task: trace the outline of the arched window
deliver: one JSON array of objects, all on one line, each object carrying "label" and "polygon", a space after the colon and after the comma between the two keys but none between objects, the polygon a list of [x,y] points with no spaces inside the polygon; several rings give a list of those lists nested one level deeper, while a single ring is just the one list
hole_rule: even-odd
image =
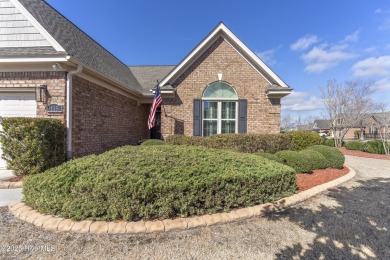
[{"label": "arched window", "polygon": [[236,92],[234,88],[229,84],[225,82],[219,81],[208,85],[204,91],[202,101],[203,120],[202,125],[203,125],[202,134],[204,136],[210,136],[215,134],[228,133],[237,133],[238,125],[237,121],[238,113],[238,97]]}]

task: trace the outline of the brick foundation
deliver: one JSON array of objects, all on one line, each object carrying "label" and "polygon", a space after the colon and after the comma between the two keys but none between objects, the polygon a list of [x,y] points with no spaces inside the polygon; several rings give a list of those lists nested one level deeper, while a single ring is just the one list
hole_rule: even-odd
[{"label": "brick foundation", "polygon": [[[97,154],[116,147],[131,144],[137,144],[138,140],[149,138],[149,132],[147,128],[147,119],[150,105],[137,105],[136,101],[86,80],[73,75],[73,157],[79,157],[91,154]],[[37,117],[44,118],[58,118],[65,124],[66,118],[66,72],[0,72],[0,88],[36,88],[42,85],[47,85],[48,93],[48,101],[46,105],[41,102],[37,102]],[[54,103],[64,106],[64,113],[60,114],[48,114],[46,106]]]}]

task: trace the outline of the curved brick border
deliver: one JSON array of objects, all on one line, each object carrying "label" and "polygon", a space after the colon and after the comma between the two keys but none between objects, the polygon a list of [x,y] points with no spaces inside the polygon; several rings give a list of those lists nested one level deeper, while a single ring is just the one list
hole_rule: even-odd
[{"label": "curved brick border", "polygon": [[0,189],[11,189],[22,188],[23,186],[23,185],[22,181],[15,182],[11,182],[7,181],[9,179],[14,177],[9,177],[11,178],[8,178],[0,180]]},{"label": "curved brick border", "polygon": [[270,203],[234,210],[228,213],[219,213],[207,215],[184,218],[169,219],[152,221],[139,221],[135,222],[117,221],[113,222],[97,221],[74,221],[50,215],[43,215],[25,204],[21,202],[16,203],[8,206],[10,210],[17,218],[48,230],[68,231],[80,233],[107,234],[143,233],[164,232],[175,230],[181,230],[199,227],[203,227],[240,220],[257,216],[262,216],[268,213],[276,212],[288,207],[304,201],[324,191],[334,187],[351,179],[356,175],[355,170],[347,166],[350,171],[348,174],[327,183],[320,185],[286,198]]}]

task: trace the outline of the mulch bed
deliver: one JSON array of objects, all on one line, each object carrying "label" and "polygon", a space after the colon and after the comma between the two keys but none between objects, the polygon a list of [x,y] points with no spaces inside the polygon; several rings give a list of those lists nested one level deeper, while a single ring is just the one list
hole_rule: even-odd
[{"label": "mulch bed", "polygon": [[324,183],[328,182],[343,176],[347,174],[350,170],[346,167],[342,168],[344,169],[324,169],[314,170],[313,173],[309,174],[298,173],[297,176],[297,180],[296,180],[299,191],[303,191]]},{"label": "mulch bed", "polygon": [[368,158],[381,159],[386,160],[390,160],[390,156],[388,155],[378,154],[374,154],[360,151],[356,150],[348,150],[344,147],[338,149],[345,155],[355,156]]}]

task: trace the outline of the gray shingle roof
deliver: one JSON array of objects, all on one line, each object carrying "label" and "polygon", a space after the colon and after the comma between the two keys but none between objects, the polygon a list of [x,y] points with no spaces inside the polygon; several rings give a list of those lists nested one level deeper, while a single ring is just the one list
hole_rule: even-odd
[{"label": "gray shingle roof", "polygon": [[331,128],[331,120],[314,120],[314,126],[316,126],[316,129],[321,129],[326,130]]},{"label": "gray shingle roof", "polygon": [[292,90],[292,88],[288,87],[289,88],[283,87],[282,86],[275,84],[271,84],[273,85],[269,85],[267,89],[268,91],[272,90],[273,91],[281,91]]},{"label": "gray shingle roof", "polygon": [[141,86],[127,66],[76,26],[44,1],[40,0],[19,0],[20,2],[34,17],[52,36],[65,50],[67,54],[88,65],[94,69],[111,78],[118,81],[132,89],[138,92],[142,92]]},{"label": "gray shingle roof", "polygon": [[0,56],[14,56],[21,55],[25,56],[44,55],[49,55],[60,54],[53,47],[49,46],[45,46],[41,47],[12,47],[0,48]]},{"label": "gray shingle roof", "polygon": [[388,123],[390,116],[390,112],[385,112],[381,113],[374,113],[373,116],[379,124],[384,124]]},{"label": "gray shingle roof", "polygon": [[160,81],[172,71],[176,66],[172,65],[157,65],[155,66],[129,66],[129,68],[138,81],[142,87],[143,91],[143,93],[147,94],[151,94],[150,89],[153,89],[156,85],[156,80]]}]

